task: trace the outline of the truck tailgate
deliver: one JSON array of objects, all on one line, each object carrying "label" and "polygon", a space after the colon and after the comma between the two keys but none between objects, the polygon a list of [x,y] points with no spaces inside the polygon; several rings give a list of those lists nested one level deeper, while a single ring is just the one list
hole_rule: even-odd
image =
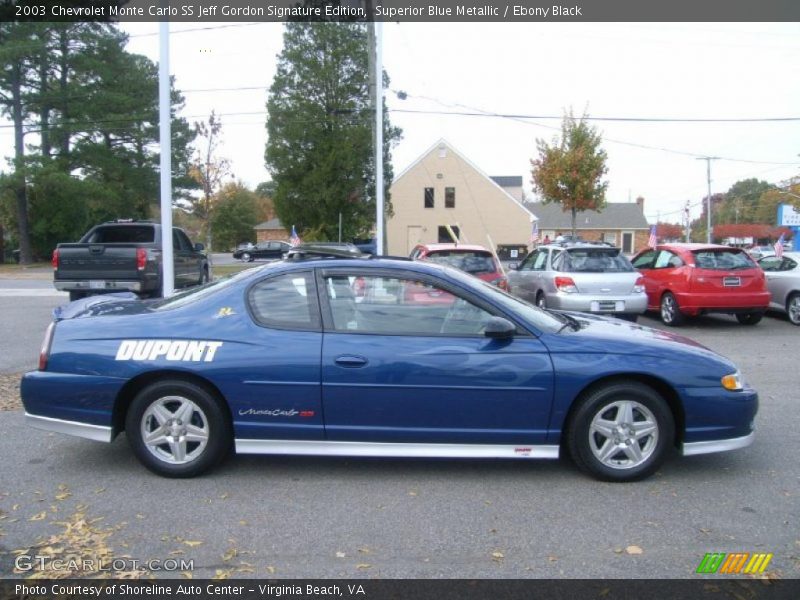
[{"label": "truck tailgate", "polygon": [[105,279],[122,280],[128,279],[133,280],[139,279],[140,275],[137,266],[137,244],[58,244],[58,267],[55,272],[54,276],[56,280],[101,280]]}]

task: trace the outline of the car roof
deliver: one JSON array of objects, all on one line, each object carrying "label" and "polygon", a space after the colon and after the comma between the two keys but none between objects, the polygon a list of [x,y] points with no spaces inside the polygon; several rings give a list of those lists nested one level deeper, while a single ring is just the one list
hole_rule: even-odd
[{"label": "car roof", "polygon": [[706,250],[729,250],[744,251],[743,249],[725,245],[718,244],[698,243],[687,243],[677,242],[675,243],[668,243],[658,244],[657,248],[668,248],[681,249],[689,251]]},{"label": "car roof", "polygon": [[439,243],[421,244],[419,245],[431,252],[450,250],[481,251],[492,253],[485,247],[480,245],[471,244]]}]

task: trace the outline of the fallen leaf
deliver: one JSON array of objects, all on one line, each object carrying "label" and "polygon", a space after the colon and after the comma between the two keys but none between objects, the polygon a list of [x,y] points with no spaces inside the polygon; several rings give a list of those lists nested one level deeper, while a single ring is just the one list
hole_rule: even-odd
[{"label": "fallen leaf", "polygon": [[106,491],[106,488],[102,487],[101,488],[95,489],[94,492],[96,494],[100,494]]},{"label": "fallen leaf", "polygon": [[55,495],[55,499],[60,501],[68,498],[72,495],[71,492],[67,491],[63,491]]},{"label": "fallen leaf", "polygon": [[184,578],[188,579],[192,579],[193,577],[192,573],[188,571],[182,571],[181,574]]},{"label": "fallen leaf", "polygon": [[558,561],[558,557],[554,555],[549,555],[548,557],[548,561],[553,562],[554,562]]},{"label": "fallen leaf", "polygon": [[137,519],[143,519],[146,517],[142,514],[138,513],[135,515]]},{"label": "fallen leaf", "polygon": [[230,495],[226,492],[219,496],[220,499],[227,499],[229,496]]},{"label": "fallen leaf", "polygon": [[203,542],[201,541],[188,540],[184,540],[183,543],[191,547],[195,547],[203,544]]},{"label": "fallen leaf", "polygon": [[495,551],[491,553],[491,555],[495,561],[499,561],[505,558],[505,556],[502,552],[498,551]]},{"label": "fallen leaf", "polygon": [[224,562],[228,562],[238,555],[238,550],[235,548],[229,548],[222,556],[223,563]]},{"label": "fallen leaf", "polygon": [[170,552],[169,551],[169,555],[174,556],[180,555],[184,555],[186,551],[182,550],[175,550]]},{"label": "fallen leaf", "polygon": [[270,574],[274,574],[276,572],[276,568],[274,566],[270,565],[269,565],[265,567],[267,568],[266,569]]},{"label": "fallen leaf", "polygon": [[643,553],[643,549],[640,547],[635,545],[631,545],[627,547],[626,546],[625,550],[627,554],[632,555],[640,555]]},{"label": "fallen leaf", "polygon": [[346,557],[346,553],[339,551],[338,550],[335,554],[337,558],[344,558]]},{"label": "fallen leaf", "polygon": [[414,497],[418,495],[417,491],[413,490],[412,490],[408,492],[409,497],[410,496],[412,496]]},{"label": "fallen leaf", "polygon": [[20,504],[17,503],[12,506],[12,510],[15,511],[19,508]]},{"label": "fallen leaf", "polygon": [[624,550],[620,547],[618,547],[613,549],[613,552],[617,554],[622,554]]},{"label": "fallen leaf", "polygon": [[244,526],[247,525],[248,525],[248,521],[244,520],[241,520],[240,519],[239,524]]},{"label": "fallen leaf", "polygon": [[29,518],[29,521],[40,521],[46,518],[46,511],[43,511]]},{"label": "fallen leaf", "polygon": [[359,548],[358,551],[359,553],[368,554],[372,551],[367,547],[362,547],[364,548]]},{"label": "fallen leaf", "polygon": [[358,569],[367,569],[371,567],[372,565],[368,563],[360,563],[356,565],[357,570]]}]

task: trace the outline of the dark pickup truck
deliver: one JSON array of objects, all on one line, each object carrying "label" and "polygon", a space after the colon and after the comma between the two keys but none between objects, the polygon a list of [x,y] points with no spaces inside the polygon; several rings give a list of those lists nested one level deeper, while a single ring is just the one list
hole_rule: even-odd
[{"label": "dark pickup truck", "polygon": [[[69,292],[71,301],[89,295],[125,291],[132,291],[143,297],[162,295],[162,269],[161,228],[160,224],[142,221],[110,222],[95,226],[85,234],[78,243],[62,243],[53,251],[54,285],[56,289]],[[192,244],[184,231],[173,227],[174,276],[176,288],[201,284],[209,281],[209,263],[202,244]]]}]

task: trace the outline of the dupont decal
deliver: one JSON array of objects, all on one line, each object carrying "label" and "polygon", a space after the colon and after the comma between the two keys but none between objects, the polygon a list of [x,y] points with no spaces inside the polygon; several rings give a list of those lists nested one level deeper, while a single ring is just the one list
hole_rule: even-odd
[{"label": "dupont decal", "polygon": [[218,349],[223,346],[223,342],[215,341],[137,340],[123,340],[120,344],[114,360],[123,361],[131,360],[138,361],[153,361],[161,359],[168,361],[197,362],[212,362]]}]

